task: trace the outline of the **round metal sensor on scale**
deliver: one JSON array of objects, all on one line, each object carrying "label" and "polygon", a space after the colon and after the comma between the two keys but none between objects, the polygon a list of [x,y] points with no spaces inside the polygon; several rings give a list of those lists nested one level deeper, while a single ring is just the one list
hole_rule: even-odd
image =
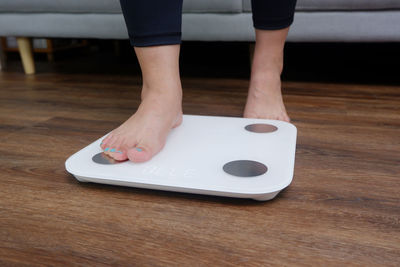
[{"label": "round metal sensor on scale", "polygon": [[237,161],[232,161],[227,163],[223,166],[223,170],[227,173],[235,176],[242,177],[252,177],[261,175],[267,172],[268,169],[267,166],[262,163],[256,161],[248,160],[235,160]]},{"label": "round metal sensor on scale", "polygon": [[100,164],[108,165],[109,164],[117,164],[122,162],[123,161],[118,161],[101,152],[97,154],[92,157],[93,162]]},{"label": "round metal sensor on scale", "polygon": [[265,124],[260,123],[256,124],[252,124],[245,126],[245,129],[248,131],[258,133],[269,133],[277,131],[279,129],[275,126],[270,124]]}]

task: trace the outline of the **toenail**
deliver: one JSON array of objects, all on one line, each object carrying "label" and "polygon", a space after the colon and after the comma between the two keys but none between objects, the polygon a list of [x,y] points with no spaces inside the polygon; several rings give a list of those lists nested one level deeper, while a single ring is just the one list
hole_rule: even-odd
[{"label": "toenail", "polygon": [[106,147],[108,148],[104,148],[106,149],[103,151],[107,151],[111,148]]},{"label": "toenail", "polygon": [[137,151],[141,152],[143,150],[140,148],[136,148]]},{"label": "toenail", "polygon": [[118,153],[123,154],[122,151],[117,151]]},{"label": "toenail", "polygon": [[111,152],[115,152],[116,150],[117,149],[113,148],[109,151]]}]

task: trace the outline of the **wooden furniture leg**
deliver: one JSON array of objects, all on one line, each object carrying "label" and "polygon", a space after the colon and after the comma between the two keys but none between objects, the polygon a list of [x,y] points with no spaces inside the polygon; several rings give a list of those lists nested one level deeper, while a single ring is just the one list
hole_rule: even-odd
[{"label": "wooden furniture leg", "polygon": [[54,62],[54,50],[53,43],[51,39],[46,39],[47,49],[48,50],[47,54],[47,58],[49,62]]},{"label": "wooden furniture leg", "polygon": [[17,40],[19,51],[22,61],[25,73],[26,74],[34,74],[35,72],[35,68],[31,43],[30,39],[25,37],[17,37]]}]

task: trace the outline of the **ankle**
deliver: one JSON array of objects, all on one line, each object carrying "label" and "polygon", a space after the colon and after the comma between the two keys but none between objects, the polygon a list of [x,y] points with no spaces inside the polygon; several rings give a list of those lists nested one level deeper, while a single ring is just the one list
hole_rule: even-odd
[{"label": "ankle", "polygon": [[182,100],[182,95],[183,95],[181,86],[180,82],[175,84],[167,85],[167,84],[156,86],[158,85],[153,85],[143,84],[142,88],[141,97],[142,102],[143,100],[148,98],[153,99],[166,98],[166,100],[171,99],[177,99]]},{"label": "ankle", "polygon": [[261,63],[254,63],[251,70],[251,76],[254,77],[277,76],[281,77],[280,76],[282,72],[283,68],[283,64],[282,64],[275,62],[265,62]]},{"label": "ankle", "polygon": [[270,71],[266,72],[253,74],[251,76],[249,88],[251,90],[280,90],[281,88],[281,84],[280,73],[276,71]]}]

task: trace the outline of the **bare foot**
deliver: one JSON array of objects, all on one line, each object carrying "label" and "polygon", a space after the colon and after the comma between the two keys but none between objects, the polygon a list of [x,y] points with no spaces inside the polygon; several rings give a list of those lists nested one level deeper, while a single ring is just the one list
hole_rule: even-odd
[{"label": "bare foot", "polygon": [[120,161],[128,159],[134,162],[141,162],[148,161],[164,147],[168,133],[173,128],[179,126],[182,122],[182,109],[181,105],[182,97],[182,92],[178,90],[173,91],[169,90],[161,91],[147,90],[143,88],[142,101],[135,114],[117,128],[112,131],[102,142],[101,147],[105,153],[115,159]]},{"label": "bare foot", "polygon": [[280,72],[271,72],[266,74],[261,77],[254,78],[251,80],[246,104],[244,112],[244,118],[252,118],[269,119],[280,120],[290,122],[290,118],[287,114],[283,101],[281,91],[281,87]]}]

